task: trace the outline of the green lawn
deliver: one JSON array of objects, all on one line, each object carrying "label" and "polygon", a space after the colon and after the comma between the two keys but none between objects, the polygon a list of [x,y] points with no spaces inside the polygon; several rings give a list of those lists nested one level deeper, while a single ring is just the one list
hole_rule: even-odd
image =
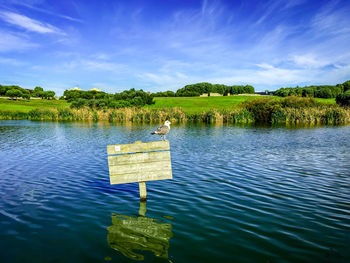
[{"label": "green lawn", "polygon": [[[216,109],[220,110],[225,109],[229,110],[233,109],[246,100],[250,100],[258,98],[267,98],[264,96],[242,96],[238,95],[236,96],[230,96],[224,97],[220,96],[216,97],[156,97],[155,100],[156,103],[152,105],[148,105],[145,107],[160,109],[158,108],[180,107],[187,113],[198,113],[205,112],[211,109]],[[317,101],[322,102],[326,104],[335,104],[335,99],[326,99],[316,98]],[[273,96],[268,96],[269,98],[280,99],[282,97]]]},{"label": "green lawn", "polygon": [[[159,97],[155,98],[155,104],[146,106],[146,107],[158,109],[162,108],[181,107],[184,111],[184,112],[189,114],[205,112],[212,109],[224,110],[222,109],[232,110],[244,101],[259,98],[264,98],[264,96],[229,96],[225,97],[219,96],[221,97]],[[24,112],[28,112],[33,109],[39,109],[43,110],[61,108],[69,107],[70,103],[63,100],[15,100],[1,99],[0,97],[0,111]],[[336,99],[324,99],[316,98],[316,100],[327,104],[334,104]],[[268,96],[271,98],[279,99],[282,97]]]},{"label": "green lawn", "polygon": [[28,100],[14,100],[4,99],[0,98],[0,111],[9,111],[28,112],[33,109],[40,109],[44,110],[48,109],[52,109],[68,107],[69,103],[63,100],[46,100],[42,99]]},{"label": "green lawn", "polygon": [[336,103],[335,98],[327,98],[329,99],[321,98],[314,98],[318,101],[326,104],[334,104]]},{"label": "green lawn", "polygon": [[223,97],[219,96],[217,97],[159,97],[155,98],[156,104],[146,106],[152,108],[158,108],[180,107],[187,113],[199,113],[207,111],[211,109],[220,109],[218,110],[227,109],[232,109],[236,107],[241,103],[246,100],[257,98],[261,98],[263,96],[227,96]]}]

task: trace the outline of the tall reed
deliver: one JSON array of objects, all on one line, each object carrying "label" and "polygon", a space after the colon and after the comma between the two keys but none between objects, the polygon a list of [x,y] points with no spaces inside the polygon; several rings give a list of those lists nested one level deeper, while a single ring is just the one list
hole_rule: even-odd
[{"label": "tall reed", "polygon": [[98,121],[121,122],[162,123],[167,119],[174,123],[194,122],[215,123],[252,123],[257,122],[277,124],[279,123],[294,124],[304,123],[307,124],[341,124],[350,123],[350,108],[346,108],[335,105],[328,105],[312,104],[315,102],[301,101],[297,101],[292,98],[287,101],[274,102],[270,100],[254,100],[243,104],[239,107],[232,110],[221,110],[213,109],[200,113],[186,113],[180,108],[165,108],[161,109],[139,108],[126,108],[116,109],[92,110],[90,108],[72,109],[67,108],[48,110],[35,109],[26,113],[22,112],[0,111],[0,119],[5,120],[23,119],[36,120],[67,121]]}]

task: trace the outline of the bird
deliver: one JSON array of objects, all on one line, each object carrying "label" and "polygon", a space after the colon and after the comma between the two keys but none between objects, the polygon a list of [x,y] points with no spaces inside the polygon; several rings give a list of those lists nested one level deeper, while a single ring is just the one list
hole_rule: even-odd
[{"label": "bird", "polygon": [[164,124],[165,125],[163,125],[159,127],[153,132],[150,134],[155,135],[153,134],[160,135],[163,141],[164,139],[165,141],[165,136],[170,130],[170,126],[171,122],[168,120],[166,120]]}]

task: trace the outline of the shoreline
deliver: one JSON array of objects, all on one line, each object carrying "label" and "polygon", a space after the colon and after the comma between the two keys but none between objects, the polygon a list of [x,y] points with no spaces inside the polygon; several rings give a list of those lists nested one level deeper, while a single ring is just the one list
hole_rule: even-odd
[{"label": "shoreline", "polygon": [[260,121],[259,114],[267,114],[264,109],[257,113],[249,111],[244,108],[239,108],[232,110],[221,110],[213,109],[199,113],[190,114],[185,112],[180,108],[167,108],[161,109],[139,108],[130,108],[99,110],[92,110],[87,108],[79,109],[60,108],[48,110],[34,109],[28,112],[14,111],[0,111],[0,120],[18,120],[79,121],[85,121],[94,122],[103,121],[120,123],[124,122],[139,123],[161,123],[168,119],[174,123],[185,123],[189,122],[212,123],[218,124],[222,123],[235,124],[297,124],[320,125],[327,125],[350,124],[350,108],[343,108],[336,105],[326,107],[298,108],[279,108],[269,113],[268,119],[264,119],[264,121]]}]

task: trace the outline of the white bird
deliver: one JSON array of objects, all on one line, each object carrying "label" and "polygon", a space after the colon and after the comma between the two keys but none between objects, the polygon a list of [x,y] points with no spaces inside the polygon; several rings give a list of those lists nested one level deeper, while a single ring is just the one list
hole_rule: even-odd
[{"label": "white bird", "polygon": [[159,127],[153,132],[150,134],[155,135],[153,134],[160,135],[163,141],[164,139],[165,141],[165,136],[170,130],[170,126],[171,122],[167,120],[166,120],[164,124],[165,125],[163,125]]}]

